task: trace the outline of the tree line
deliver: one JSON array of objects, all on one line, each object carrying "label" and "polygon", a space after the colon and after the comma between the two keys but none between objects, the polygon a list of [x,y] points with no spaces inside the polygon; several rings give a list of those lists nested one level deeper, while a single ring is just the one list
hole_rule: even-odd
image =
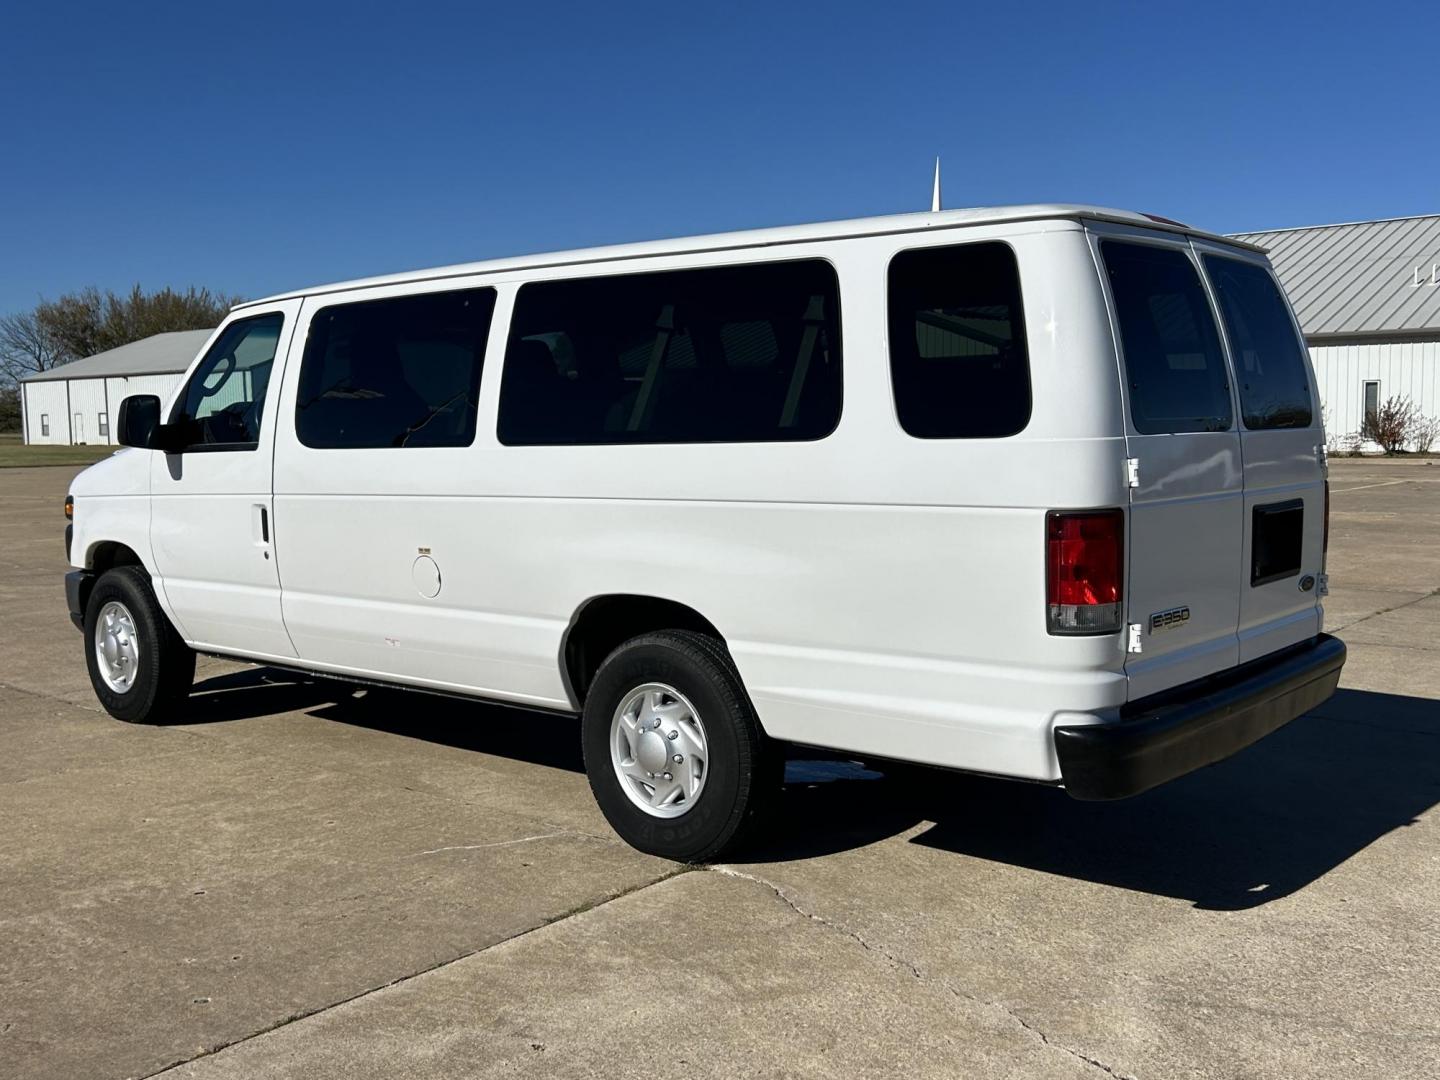
[{"label": "tree line", "polygon": [[20,429],[18,381],[29,374],[51,370],[67,363],[164,332],[214,328],[240,299],[193,286],[181,291],[168,287],[148,293],[137,283],[127,295],[90,287],[49,300],[42,299],[33,309],[0,317],[0,432]]}]

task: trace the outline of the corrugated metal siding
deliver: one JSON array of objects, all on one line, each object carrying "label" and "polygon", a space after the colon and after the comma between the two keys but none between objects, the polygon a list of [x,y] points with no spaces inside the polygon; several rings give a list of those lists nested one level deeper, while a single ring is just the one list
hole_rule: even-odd
[{"label": "corrugated metal siding", "polygon": [[[67,444],[70,440],[69,418],[65,382],[41,382],[26,384],[25,392],[26,426],[30,444]],[[41,418],[48,415],[49,435],[43,434]]]},{"label": "corrugated metal siding", "polygon": [[[1359,432],[1362,424],[1364,405],[1364,382],[1378,379],[1380,400],[1396,397],[1407,397],[1427,416],[1440,418],[1440,342],[1402,342],[1379,344],[1312,346],[1310,350],[1324,410],[1327,434],[1332,445],[1343,444],[1348,435]],[[1365,449],[1379,449],[1372,444],[1366,444]]]},{"label": "corrugated metal siding", "polygon": [[75,443],[96,444],[108,443],[108,439],[100,434],[100,420],[102,415],[107,413],[105,393],[105,380],[101,379],[70,380],[70,408],[72,419],[71,441]]},{"label": "corrugated metal siding", "polygon": [[1307,336],[1340,334],[1361,335],[1430,332],[1440,335],[1440,285],[1414,284],[1416,267],[1424,283],[1431,281],[1431,267],[1440,263],[1440,215],[1428,216],[1290,230],[1235,234],[1237,238],[1265,247]]},{"label": "corrugated metal siding", "polygon": [[170,397],[182,380],[183,373],[150,375],[122,377],[114,377],[107,380],[111,410],[117,412],[121,401],[128,396],[146,394],[153,394],[159,396],[163,405],[168,404]]}]

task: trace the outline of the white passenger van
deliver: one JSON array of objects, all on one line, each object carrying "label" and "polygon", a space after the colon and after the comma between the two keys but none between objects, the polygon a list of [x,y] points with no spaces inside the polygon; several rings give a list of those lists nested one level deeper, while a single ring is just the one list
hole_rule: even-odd
[{"label": "white passenger van", "polygon": [[183,720],[197,652],[351,679],[493,700],[578,717],[594,797],[618,833],[641,850],[681,860],[713,860],[739,843],[780,781],[782,743],[1061,785],[1081,800],[1127,797],[1231,754],[1324,700],[1336,688],[1345,647],[1321,632],[1327,512],[1324,441],[1314,379],[1293,315],[1260,249],[1145,214],[1055,205],[926,213],[509,259],[303,290],[238,306],[211,338],[171,401],[131,396],[119,409],[121,451],[75,480],[67,594],[100,703],[119,720]]}]

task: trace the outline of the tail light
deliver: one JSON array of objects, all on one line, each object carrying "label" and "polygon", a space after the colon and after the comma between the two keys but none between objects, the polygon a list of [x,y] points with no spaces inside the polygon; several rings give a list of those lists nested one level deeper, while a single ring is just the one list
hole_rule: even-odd
[{"label": "tail light", "polygon": [[1046,517],[1047,627],[1050,634],[1077,635],[1112,633],[1122,629],[1124,513],[1119,509],[1087,512],[1049,512]]}]

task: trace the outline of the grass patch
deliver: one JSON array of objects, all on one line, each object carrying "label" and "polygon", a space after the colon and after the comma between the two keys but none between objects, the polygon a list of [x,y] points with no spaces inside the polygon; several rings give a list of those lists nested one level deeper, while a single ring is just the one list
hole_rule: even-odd
[{"label": "grass patch", "polygon": [[87,465],[102,459],[115,451],[117,447],[102,445],[24,445],[19,435],[0,435],[0,468],[16,467],[75,465]]}]

